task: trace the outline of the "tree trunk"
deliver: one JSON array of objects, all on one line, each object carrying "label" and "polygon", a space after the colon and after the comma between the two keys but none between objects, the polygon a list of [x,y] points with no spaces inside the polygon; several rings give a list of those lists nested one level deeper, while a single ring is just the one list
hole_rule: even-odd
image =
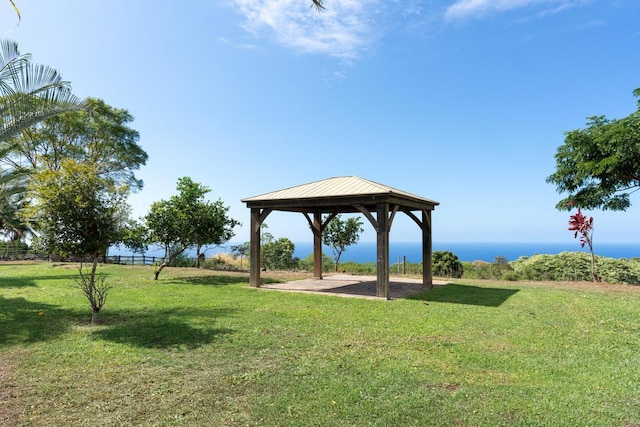
[{"label": "tree trunk", "polygon": [[94,297],[95,279],[95,275],[97,267],[98,261],[98,255],[94,253],[92,266],[89,279],[89,291],[91,296],[90,301],[92,308],[92,324],[96,324],[98,320],[98,316],[99,308],[97,308],[97,302]]},{"label": "tree trunk", "polygon": [[159,275],[162,270],[168,263],[169,262],[162,262],[155,271],[154,274],[154,280],[158,280]]},{"label": "tree trunk", "polygon": [[594,283],[601,282],[601,277],[597,274],[595,264],[595,256],[592,248],[591,251],[591,267],[592,275]]}]

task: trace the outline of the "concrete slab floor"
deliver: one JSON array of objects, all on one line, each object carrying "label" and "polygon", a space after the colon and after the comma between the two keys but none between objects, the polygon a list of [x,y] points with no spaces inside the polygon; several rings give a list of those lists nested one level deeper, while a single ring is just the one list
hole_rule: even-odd
[{"label": "concrete slab floor", "polygon": [[[381,299],[376,296],[376,276],[366,276],[343,274],[326,275],[323,279],[307,279],[299,280],[283,283],[274,283],[261,285],[260,289],[323,294],[328,294],[345,297],[351,297]],[[395,276],[391,276],[389,282],[389,293],[391,299],[404,298],[408,296],[423,292],[427,289],[422,285],[422,280]],[[447,281],[434,280],[434,286],[439,286],[446,285]]]}]

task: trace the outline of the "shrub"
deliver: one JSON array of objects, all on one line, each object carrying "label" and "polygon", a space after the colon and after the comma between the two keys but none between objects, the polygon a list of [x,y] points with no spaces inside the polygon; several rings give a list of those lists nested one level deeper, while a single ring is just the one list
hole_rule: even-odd
[{"label": "shrub", "polygon": [[[312,253],[303,259],[300,259],[297,263],[299,268],[306,271],[313,271],[314,267],[314,254]],[[335,269],[333,258],[327,255],[323,251],[322,256],[322,272],[329,272]]]},{"label": "shrub", "polygon": [[463,276],[463,266],[456,255],[449,251],[435,251],[432,258],[433,262],[433,275],[443,277],[448,277],[459,278]]},{"label": "shrub", "polygon": [[463,266],[463,278],[476,279],[488,279],[492,278],[491,269],[491,265],[489,262],[478,260],[471,262],[462,262]]},{"label": "shrub", "polygon": [[195,267],[196,265],[196,260],[192,258],[186,257],[188,256],[183,253],[176,256],[169,265],[169,266],[174,267]]},{"label": "shrub", "polygon": [[[592,280],[590,254],[583,252],[563,252],[556,255],[534,255],[530,257],[522,257],[510,263],[514,271],[527,280],[588,281]],[[640,283],[640,262],[633,260],[608,258],[597,256],[595,260],[598,271],[603,281],[610,283],[636,284]]]},{"label": "shrub", "polygon": [[507,271],[509,272],[505,272],[502,276],[501,279],[507,281],[518,281],[520,278],[519,274],[517,272],[513,271]]}]

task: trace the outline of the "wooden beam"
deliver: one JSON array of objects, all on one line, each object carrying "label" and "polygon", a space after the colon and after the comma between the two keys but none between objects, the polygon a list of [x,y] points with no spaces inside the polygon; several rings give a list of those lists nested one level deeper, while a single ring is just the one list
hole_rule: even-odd
[{"label": "wooden beam", "polygon": [[314,238],[314,279],[322,279],[322,234],[324,227],[322,223],[322,214],[319,210],[314,213],[314,220],[312,229]]},{"label": "wooden beam", "polygon": [[388,228],[390,232],[392,226],[393,220],[399,208],[399,205],[394,205],[394,206],[390,215],[388,223]]},{"label": "wooden beam", "polygon": [[422,221],[412,212],[408,210],[403,210],[403,212],[416,222],[416,223],[422,230]]},{"label": "wooden beam", "polygon": [[382,203],[377,205],[377,222],[378,226],[377,233],[377,280],[376,295],[379,297],[383,297],[389,299],[389,244],[389,207],[388,203]]},{"label": "wooden beam", "polygon": [[423,285],[429,289],[433,288],[432,263],[432,237],[431,214],[431,210],[424,209],[422,212],[422,247],[423,269]]},{"label": "wooden beam", "polygon": [[370,222],[376,231],[377,232],[379,232],[379,221],[377,220],[373,217],[368,209],[362,205],[358,204],[354,205],[354,207],[368,218]]},{"label": "wooden beam", "polygon": [[260,287],[260,267],[261,269],[260,260],[260,226],[261,210],[257,208],[251,208],[250,227],[250,287]]}]

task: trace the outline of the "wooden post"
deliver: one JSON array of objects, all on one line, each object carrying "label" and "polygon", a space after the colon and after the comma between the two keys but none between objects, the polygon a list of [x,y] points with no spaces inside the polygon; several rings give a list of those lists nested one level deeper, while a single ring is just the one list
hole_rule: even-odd
[{"label": "wooden post", "polygon": [[389,226],[389,203],[379,203],[377,206],[377,222],[378,226],[377,233],[377,284],[376,293],[377,297],[383,297],[389,300]]},{"label": "wooden post", "polygon": [[251,209],[250,230],[250,287],[259,287],[260,285],[260,241],[260,209],[254,208]]},{"label": "wooden post", "polygon": [[432,265],[432,241],[431,210],[422,209],[422,247],[423,269],[423,286],[429,289],[433,288]]},{"label": "wooden post", "polygon": [[314,214],[313,225],[312,229],[313,233],[314,242],[313,246],[314,250],[314,274],[313,272],[314,279],[323,279],[322,272],[322,217],[320,211],[315,211]]}]

